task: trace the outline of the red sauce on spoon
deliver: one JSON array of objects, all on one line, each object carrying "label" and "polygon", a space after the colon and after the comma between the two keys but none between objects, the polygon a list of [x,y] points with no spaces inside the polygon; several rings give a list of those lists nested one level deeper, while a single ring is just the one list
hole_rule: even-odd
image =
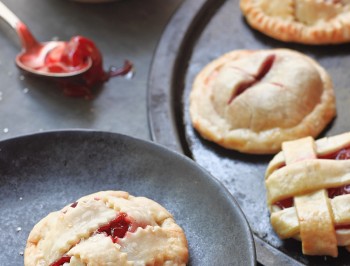
[{"label": "red sauce on spoon", "polygon": [[[125,75],[129,73],[133,70],[133,66],[131,62],[125,60],[124,66],[119,69],[112,68],[108,71],[103,70],[103,60],[100,52],[92,40],[81,36],[72,37],[69,42],[53,42],[41,43],[37,42],[28,29],[23,23],[17,23],[17,31],[21,39],[24,50],[17,58],[17,62],[25,68],[33,69],[41,73],[50,73],[58,74],[56,80],[59,85],[63,90],[64,94],[68,96],[92,98],[92,89],[96,86],[100,85],[107,81],[112,77]],[[59,77],[59,74],[73,73],[83,71],[81,74],[76,75],[69,77]],[[84,70],[91,64],[87,71]]]}]

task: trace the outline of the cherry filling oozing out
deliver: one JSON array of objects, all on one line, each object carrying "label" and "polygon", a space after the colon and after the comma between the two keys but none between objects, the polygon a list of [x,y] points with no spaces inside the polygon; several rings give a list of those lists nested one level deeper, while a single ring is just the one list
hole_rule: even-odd
[{"label": "cherry filling oozing out", "polygon": [[[270,70],[271,69],[276,58],[275,54],[270,54],[272,55],[267,56],[263,62],[257,74],[253,76],[251,76],[249,80],[242,81],[238,86],[234,93],[231,96],[228,102],[229,105],[237,96],[241,94],[245,91],[264,78]],[[245,72],[244,70],[240,69],[241,71]]]},{"label": "cherry filling oozing out", "polygon": [[[318,157],[320,159],[342,160],[346,160],[350,159],[350,147],[348,147],[340,150],[331,154],[326,155]],[[346,185],[341,187],[331,188],[327,189],[329,198],[333,198],[337,196],[348,194],[350,194],[350,185]],[[282,209],[289,208],[293,206],[294,205],[293,200],[293,198],[288,198],[274,203],[274,205],[275,205]],[[345,227],[350,229],[350,225]]]},{"label": "cherry filling oozing out", "polygon": [[50,266],[60,266],[64,264],[65,263],[69,263],[71,258],[71,256],[65,255],[63,256],[59,259],[52,263]]},{"label": "cherry filling oozing out", "polygon": [[123,213],[119,213],[115,219],[111,221],[106,225],[99,228],[96,232],[99,233],[103,233],[111,237],[112,241],[115,243],[117,242],[119,238],[123,238],[129,230],[131,227],[131,222],[129,218],[128,220],[127,214]]},{"label": "cherry filling oozing out", "polygon": [[[126,234],[131,228],[132,223],[131,222],[126,213],[121,213],[117,214],[116,218],[112,220],[107,224],[102,226],[96,230],[94,234],[105,234],[105,235],[110,237],[114,244],[115,243],[121,238],[124,238]],[[60,266],[70,261],[71,257],[72,256],[65,255],[60,258],[51,264],[49,265],[52,266]],[[78,203],[76,202],[71,205],[72,209],[76,207]]]}]

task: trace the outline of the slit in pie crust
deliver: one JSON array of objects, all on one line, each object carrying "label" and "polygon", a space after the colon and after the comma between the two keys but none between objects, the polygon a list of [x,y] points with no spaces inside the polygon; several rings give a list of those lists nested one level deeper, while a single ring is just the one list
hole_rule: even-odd
[{"label": "slit in pie crust", "polygon": [[190,113],[193,126],[205,139],[212,141],[226,148],[248,153],[265,154],[271,154],[279,151],[282,142],[307,136],[316,136],[320,133],[336,114],[333,87],[331,79],[327,72],[316,61],[301,53],[287,49],[273,49],[269,50],[238,50],[225,54],[208,64],[196,77],[190,95]]},{"label": "slit in pie crust", "polygon": [[251,27],[271,37],[282,41],[316,45],[325,44],[336,44],[350,41],[350,0],[255,0],[241,0],[240,5],[242,12],[246,18]]},{"label": "slit in pie crust", "polygon": [[271,215],[271,223],[278,236],[283,239],[290,238],[295,238],[302,241],[302,250],[305,255],[321,255],[338,256],[338,246],[345,246],[350,252],[350,132],[335,136],[316,140],[309,137],[283,143],[281,152],[276,155],[268,165],[265,182],[267,191],[267,202]]},{"label": "slit in pie crust", "polygon": [[24,266],[33,266],[46,265],[55,266],[112,265],[186,265],[188,258],[188,250],[187,241],[183,231],[175,222],[171,214],[159,204],[145,197],[134,197],[123,191],[103,191],[80,198],[77,202],[65,207],[60,211],[51,213],[35,225],[28,238],[24,256]]}]

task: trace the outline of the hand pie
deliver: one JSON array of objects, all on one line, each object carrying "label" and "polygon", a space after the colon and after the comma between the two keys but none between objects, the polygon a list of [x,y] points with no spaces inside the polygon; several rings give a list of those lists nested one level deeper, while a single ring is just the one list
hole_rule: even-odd
[{"label": "hand pie", "polygon": [[224,147],[246,153],[269,154],[278,152],[283,141],[295,139],[307,136],[317,136],[335,115],[335,101],[331,79],[325,70],[314,60],[298,52],[286,49],[273,49],[252,51],[246,50],[239,50],[228,53],[209,63],[195,78],[190,96],[190,113],[193,126],[203,137]]},{"label": "hand pie", "polygon": [[307,255],[326,255],[337,257],[338,253],[338,246],[345,246],[350,252],[350,151],[350,133],[334,136],[335,137],[323,138],[316,141],[309,137],[283,143],[281,152],[274,157],[267,168],[266,175],[267,201],[271,214],[271,224],[280,238],[295,238],[301,240],[303,253]]},{"label": "hand pie", "polygon": [[240,6],[242,11],[246,18],[248,23],[254,28],[263,33],[273,38],[287,42],[294,42],[308,44],[333,44],[342,43],[350,41],[350,0],[255,0],[240,0]]},{"label": "hand pie", "polygon": [[37,224],[30,233],[24,255],[24,266],[31,266],[47,265],[54,266],[69,265],[73,266],[92,265],[117,265],[121,266],[142,265],[186,265],[188,258],[188,251],[187,242],[183,231],[175,222],[171,214],[156,202],[143,197],[133,197],[126,192],[118,191],[105,191],[86,196],[71,205],[65,207],[60,211],[51,213]]}]

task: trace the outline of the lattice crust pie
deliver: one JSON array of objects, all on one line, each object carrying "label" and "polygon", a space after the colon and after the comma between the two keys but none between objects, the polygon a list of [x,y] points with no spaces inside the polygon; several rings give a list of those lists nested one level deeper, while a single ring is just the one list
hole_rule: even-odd
[{"label": "lattice crust pie", "polygon": [[288,42],[295,42],[307,44],[333,44],[346,42],[350,41],[350,0],[255,0],[240,0],[240,7],[248,22],[252,27],[273,38]]},{"label": "lattice crust pie", "polygon": [[89,265],[93,266],[112,265],[186,265],[188,258],[188,251],[187,242],[183,231],[175,222],[171,214],[156,202],[143,197],[133,197],[126,192],[118,191],[104,191],[83,197],[71,205],[65,207],[60,211],[51,213],[37,224],[30,233],[25,251],[24,266],[45,265],[56,266],[65,265],[78,266]]},{"label": "lattice crust pie", "polygon": [[295,238],[301,240],[303,253],[307,255],[329,255],[337,258],[338,252],[337,246],[345,246],[350,252],[350,149],[350,132],[332,137],[320,139],[316,141],[309,137],[283,143],[281,152],[274,157],[267,168],[266,177],[267,199],[271,214],[271,222],[274,229],[281,238]]},{"label": "lattice crust pie", "polygon": [[332,82],[328,74],[319,64],[309,57],[298,52],[286,49],[274,49],[253,51],[245,50],[237,50],[226,54],[208,64],[196,77],[193,86],[190,96],[190,114],[194,128],[206,139],[210,140],[226,148],[248,153],[275,153],[279,151],[283,141],[295,139],[302,137],[318,135],[335,115],[335,103]]}]

